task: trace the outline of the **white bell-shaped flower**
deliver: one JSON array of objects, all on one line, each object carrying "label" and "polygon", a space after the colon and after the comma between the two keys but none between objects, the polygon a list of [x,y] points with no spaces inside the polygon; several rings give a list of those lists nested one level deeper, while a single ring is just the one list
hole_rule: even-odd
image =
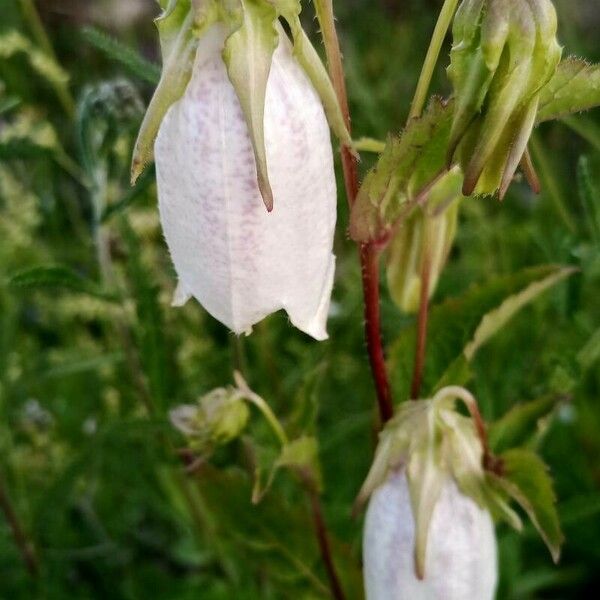
[{"label": "white bell-shaped flower", "polygon": [[274,202],[272,212],[267,212],[258,187],[256,162],[248,127],[236,92],[230,81],[222,55],[227,31],[217,23],[199,41],[191,79],[183,96],[169,108],[161,124],[155,145],[155,156],[161,221],[179,281],[174,303],[179,306],[192,296],[213,316],[238,334],[250,332],[253,325],[275,311],[285,308],[293,325],[317,339],[326,339],[326,322],[334,276],[335,258],[332,252],[336,215],[336,186],[329,126],[319,97],[305,73],[296,62],[289,42],[283,31],[274,54],[266,91],[264,129],[267,164]]},{"label": "white bell-shaped flower", "polygon": [[389,476],[386,482],[374,491],[370,500],[365,522],[363,548],[365,587],[367,600],[493,600],[497,581],[497,553],[493,522],[488,511],[483,509],[472,499],[461,492],[452,478],[448,478],[442,487],[431,518],[425,561],[425,571],[422,581],[417,576],[415,566],[415,520],[413,516],[409,486],[404,471],[399,470]]}]

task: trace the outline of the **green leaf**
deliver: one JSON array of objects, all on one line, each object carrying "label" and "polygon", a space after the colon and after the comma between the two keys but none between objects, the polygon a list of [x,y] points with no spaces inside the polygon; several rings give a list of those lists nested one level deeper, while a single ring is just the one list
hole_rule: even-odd
[{"label": "green leaf", "polygon": [[82,32],[82,36],[86,42],[92,45],[110,59],[121,64],[131,74],[155,85],[160,81],[160,67],[147,60],[134,50],[118,41],[106,33],[92,27],[85,27]]},{"label": "green leaf", "polygon": [[132,295],[135,302],[137,318],[135,332],[143,369],[148,380],[152,398],[159,409],[164,409],[170,398],[174,395],[174,382],[176,378],[172,377],[174,369],[173,357],[174,353],[169,338],[166,334],[163,313],[159,300],[159,289],[149,271],[143,263],[140,257],[140,244],[134,231],[123,217],[120,222],[122,235],[128,250],[127,266]]},{"label": "green leaf", "polygon": [[575,272],[575,268],[562,268],[556,272],[538,281],[533,282],[522,291],[509,297],[496,309],[486,314],[481,321],[471,340],[464,350],[467,360],[471,361],[479,349],[492,337],[503,328],[512,317],[525,306],[534,300],[545,291]]},{"label": "green leaf", "polygon": [[80,275],[68,267],[62,266],[40,266],[22,271],[12,276],[8,282],[11,287],[24,289],[47,288],[62,288],[113,302],[119,301],[117,297],[104,291],[98,284]]},{"label": "green leaf", "polygon": [[506,451],[501,457],[504,467],[504,476],[498,480],[506,492],[518,502],[528,515],[548,547],[555,562],[560,559],[560,548],[564,540],[559,521],[556,505],[556,498],[551,477],[545,464],[537,455],[527,450],[519,449]]},{"label": "green leaf", "polygon": [[0,34],[0,60],[4,61],[11,58],[16,55],[21,54],[25,55],[32,69],[52,85],[57,92],[69,83],[69,74],[53,59],[36,46],[26,37],[17,31],[12,30]]},{"label": "green leaf", "polygon": [[542,89],[540,93],[540,101],[537,119],[538,123],[549,120],[556,119],[574,113],[600,106],[600,64],[591,64],[582,59],[574,57],[569,57],[560,63],[553,77]]},{"label": "green leaf", "polygon": [[490,425],[488,429],[488,435],[490,446],[494,452],[499,453],[509,448],[525,444],[535,432],[540,420],[547,416],[557,405],[561,398],[551,395],[529,402],[515,406],[501,418]]},{"label": "green leaf", "polygon": [[351,214],[350,231],[351,237],[358,242],[366,242],[381,239],[396,223],[403,214],[408,214],[412,203],[446,168],[446,151],[452,118],[452,108],[438,99],[434,99],[423,116],[410,122],[401,136],[389,138],[385,149],[374,168],[368,173],[362,185]]},{"label": "green leaf", "polygon": [[277,13],[271,5],[261,0],[241,0],[242,12],[242,25],[226,40],[223,55],[227,68],[229,77],[238,95],[252,141],[257,166],[258,184],[264,203],[268,210],[273,209],[273,197],[268,174],[264,130],[264,120],[266,89],[274,53],[279,36],[276,27]]},{"label": "green leaf", "polygon": [[[551,265],[526,269],[512,275],[492,277],[487,283],[474,286],[461,296],[449,299],[432,309],[430,317],[428,359],[424,375],[424,397],[439,386],[439,382],[442,378],[449,384],[457,384],[444,376],[449,367],[464,375],[468,370],[459,360],[462,355],[469,361],[477,350],[525,304],[525,298],[529,303],[544,290],[566,277],[573,270]],[[416,323],[402,333],[390,349],[390,371],[398,397],[404,399],[408,398],[414,348],[416,341]],[[469,347],[469,355],[464,351]]]}]

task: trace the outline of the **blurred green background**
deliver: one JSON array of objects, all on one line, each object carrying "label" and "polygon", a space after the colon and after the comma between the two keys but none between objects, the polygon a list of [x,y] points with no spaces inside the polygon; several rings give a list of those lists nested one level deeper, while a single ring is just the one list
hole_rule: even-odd
[{"label": "blurred green background", "polygon": [[[194,302],[179,310],[168,306],[176,280],[159,228],[153,172],[149,172],[132,190],[128,183],[130,150],[158,71],[157,37],[152,22],[158,7],[150,0],[39,0],[39,20],[29,0],[0,0],[0,485],[37,557],[36,575],[27,571],[3,513],[0,517],[0,599],[108,598],[115,599],[328,598],[326,579],[312,531],[308,499],[291,474],[281,473],[261,506],[251,506],[252,468],[271,461],[276,447],[264,422],[254,413],[247,436],[216,453],[209,466],[186,478],[175,450],[185,443],[166,418],[168,409],[231,382],[233,368],[242,369],[252,387],[270,402],[292,437],[307,431],[317,434],[325,484],[323,501],[338,566],[349,598],[361,598],[360,567],[361,517],[351,517],[352,503],[369,466],[374,448],[374,397],[363,339],[362,296],[356,250],[346,235],[345,199],[341,197],[336,252],[339,260],[328,343],[317,344],[291,328],[281,313],[261,323],[251,337],[238,341]],[[532,440],[552,468],[567,544],[557,567],[530,525],[520,535],[500,525],[500,600],[589,598],[600,586],[600,116],[599,112],[540,127],[533,154],[545,189],[537,198],[518,182],[502,205],[490,199],[470,199],[463,204],[458,239],[433,304],[461,295],[472,286],[539,264],[576,265],[581,271],[520,313],[476,358],[472,385],[487,419],[495,420],[517,403],[549,395],[561,399]],[[441,1],[433,0],[337,0],[336,6],[345,58],[355,135],[381,138],[402,128]],[[600,61],[598,0],[556,0],[565,52]],[[413,325],[413,318],[400,315],[383,290],[384,336],[389,345]],[[436,75],[435,90],[450,93],[442,64]],[[306,27],[315,33],[310,6],[306,6]],[[98,31],[106,32],[125,47],[118,48]]]}]

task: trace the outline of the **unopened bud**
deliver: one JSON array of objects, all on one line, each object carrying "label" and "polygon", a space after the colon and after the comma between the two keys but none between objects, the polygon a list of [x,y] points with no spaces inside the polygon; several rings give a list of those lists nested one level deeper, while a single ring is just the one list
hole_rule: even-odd
[{"label": "unopened bud", "polygon": [[455,93],[455,112],[449,147],[449,162],[456,153],[465,173],[464,194],[492,194],[499,190],[500,198],[504,196],[523,157],[536,119],[540,90],[552,77],[561,58],[562,49],[556,40],[557,24],[556,12],[551,0],[463,0],[455,18],[453,33],[454,39],[449,70]]},{"label": "unopened bud", "polygon": [[246,426],[249,416],[249,410],[243,396],[238,390],[231,388],[219,388],[202,397],[195,405],[182,405],[169,412],[170,419],[173,425],[188,438],[191,446],[198,449],[210,448],[228,443],[239,436]]},{"label": "unopened bud", "polygon": [[402,224],[389,245],[387,275],[389,288],[393,300],[402,311],[412,314],[418,310],[423,286],[423,275],[427,276],[428,298],[433,295],[455,238],[461,197],[462,175],[456,167],[436,183],[429,193],[425,206],[416,208],[415,212]]}]

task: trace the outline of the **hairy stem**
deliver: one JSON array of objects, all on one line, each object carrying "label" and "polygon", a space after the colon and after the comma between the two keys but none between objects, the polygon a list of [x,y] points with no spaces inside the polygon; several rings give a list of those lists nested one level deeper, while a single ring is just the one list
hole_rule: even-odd
[{"label": "hairy stem", "polygon": [[0,510],[4,516],[10,528],[13,538],[25,565],[31,577],[37,577],[39,573],[39,563],[33,543],[29,540],[8,495],[1,473],[0,474]]},{"label": "hairy stem", "polygon": [[[376,391],[381,421],[385,424],[393,415],[393,402],[386,368],[380,328],[379,255],[375,244],[370,243],[361,245],[360,251],[365,307],[365,333],[371,368]],[[315,6],[323,37],[330,76],[349,132],[351,131],[351,122],[340,47],[334,20],[332,0],[315,0]],[[342,144],[341,155],[347,199],[351,208],[354,204],[359,188],[357,160],[348,146]]]},{"label": "hairy stem", "polygon": [[382,423],[385,423],[393,417],[393,402],[386,368],[384,352],[381,335],[379,291],[379,254],[376,247],[372,244],[363,244],[360,249],[365,311],[365,334],[372,374],[377,392],[380,416]]},{"label": "hairy stem", "polygon": [[430,44],[419,79],[409,115],[409,119],[415,118],[420,116],[425,105],[434,71],[437,64],[440,53],[444,40],[452,22],[459,0],[445,0],[432,36]]},{"label": "hairy stem", "polygon": [[[425,106],[433,74],[438,61],[443,42],[450,27],[458,4],[458,0],[445,0],[433,33],[419,79],[409,115],[409,120],[420,117]],[[427,226],[425,230],[426,234],[423,241],[425,254],[422,266],[421,277],[421,289],[418,319],[414,369],[411,387],[411,399],[417,399],[420,395],[426,356],[429,312],[430,280],[431,263],[428,251]]]}]

